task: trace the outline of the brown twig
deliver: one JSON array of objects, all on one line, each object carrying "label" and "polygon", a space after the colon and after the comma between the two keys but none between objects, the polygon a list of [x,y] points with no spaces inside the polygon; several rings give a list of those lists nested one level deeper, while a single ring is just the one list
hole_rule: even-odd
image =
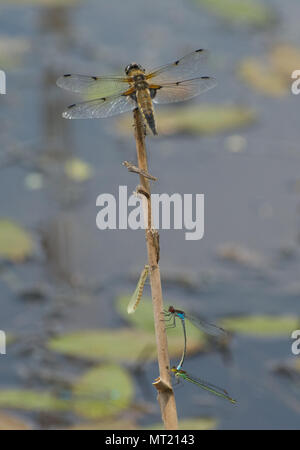
[{"label": "brown twig", "polygon": [[121,164],[123,165],[127,168],[129,172],[137,173],[138,174],[142,175],[146,178],[152,181],[157,181],[157,177],[155,177],[143,170],[128,162],[129,161],[125,161]]},{"label": "brown twig", "polygon": [[[143,194],[146,202],[147,202],[148,218],[146,222],[146,238],[148,258],[150,269],[150,279],[153,307],[158,360],[160,374],[159,379],[159,383],[154,383],[158,393],[158,399],[165,428],[170,430],[178,428],[178,423],[175,399],[174,393],[171,387],[170,376],[170,363],[167,344],[167,340],[164,321],[162,320],[163,316],[163,304],[161,282],[160,271],[158,263],[159,255],[159,236],[157,231],[153,229],[152,224],[151,197],[150,184],[141,171],[139,174],[141,186],[139,188],[139,192]],[[136,108],[133,113],[138,164],[139,169],[148,173],[147,159],[143,119],[138,108]],[[169,387],[162,389],[162,386]]]}]

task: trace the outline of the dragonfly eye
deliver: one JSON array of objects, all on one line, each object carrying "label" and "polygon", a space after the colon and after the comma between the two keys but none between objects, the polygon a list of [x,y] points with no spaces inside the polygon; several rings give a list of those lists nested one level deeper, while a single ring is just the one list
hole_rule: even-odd
[{"label": "dragonfly eye", "polygon": [[132,70],[140,70],[144,73],[145,73],[145,69],[140,65],[136,63],[132,63],[128,65],[125,69],[126,76],[127,75],[129,75]]},{"label": "dragonfly eye", "polygon": [[126,66],[125,71],[126,75],[129,75],[129,73],[131,69],[131,65],[127,65],[129,66]]},{"label": "dragonfly eye", "polygon": [[147,71],[140,65],[138,65],[138,68],[144,73]]}]

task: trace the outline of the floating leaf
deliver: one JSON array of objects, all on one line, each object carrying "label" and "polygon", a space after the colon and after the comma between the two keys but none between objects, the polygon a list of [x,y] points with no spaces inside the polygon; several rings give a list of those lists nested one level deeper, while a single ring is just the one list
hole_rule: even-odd
[{"label": "floating leaf", "polygon": [[239,317],[226,318],[221,321],[222,326],[227,329],[241,334],[250,335],[257,337],[272,337],[291,336],[292,331],[299,328],[299,318],[293,315],[287,316],[276,316],[267,315],[263,316],[251,316],[247,317],[243,316]]},{"label": "floating leaf", "polygon": [[287,44],[279,44],[274,46],[271,50],[269,54],[269,60],[272,67],[276,72],[284,77],[287,85],[290,86],[291,80],[291,75],[293,71],[300,68],[300,49],[291,45]]},{"label": "floating leaf", "polygon": [[273,68],[268,66],[264,63],[255,58],[245,58],[240,64],[238,70],[238,75],[243,82],[247,83],[251,87],[257,91],[263,94],[274,97],[282,97],[289,92],[289,88],[286,82],[281,75],[277,73]]},{"label": "floating leaf", "polygon": [[74,411],[78,414],[91,419],[110,416],[116,414],[125,409],[129,406],[132,400],[134,392],[133,384],[129,375],[126,370],[116,365],[103,365],[105,366],[96,367],[85,373],[74,385],[72,391],[74,395],[73,406],[74,404]]},{"label": "floating leaf", "polygon": [[36,391],[31,390],[15,389],[0,390],[0,407],[7,408],[21,409],[31,411],[66,411],[69,407],[69,402],[56,398],[53,394],[36,390]]},{"label": "floating leaf", "polygon": [[116,361],[125,360],[134,361],[139,353],[147,346],[154,342],[154,336],[149,333],[145,333],[141,331],[126,329],[108,329],[97,331],[81,331],[68,333],[50,340],[49,345],[50,349],[61,353],[85,359],[97,361],[104,359],[111,361]]},{"label": "floating leaf", "polygon": [[31,236],[22,228],[16,223],[7,219],[0,219],[0,258],[6,259],[13,262],[21,262],[31,256],[33,252],[33,242]]},{"label": "floating leaf", "polygon": [[[104,360],[116,362],[122,361],[135,363],[140,354],[147,348],[152,347],[155,343],[155,339],[154,332],[148,332],[140,330],[124,329],[109,329],[98,331],[80,331],[66,334],[52,339],[48,345],[50,349],[64,354],[95,361]],[[169,349],[170,355],[177,358],[181,355],[183,343],[183,335],[179,326],[174,329],[170,330]],[[201,334],[196,328],[191,334],[188,327],[188,352],[191,354],[203,350],[205,346],[203,337],[201,340]],[[133,317],[128,315],[126,311],[126,317]]]},{"label": "floating leaf", "polygon": [[26,430],[30,429],[29,425],[25,422],[20,419],[2,412],[0,412],[0,430]]},{"label": "floating leaf", "polygon": [[[200,106],[194,106],[157,110],[155,114],[159,135],[189,134],[198,135],[214,134],[239,128],[251,124],[256,121],[257,115],[254,110],[246,107],[227,105],[207,105],[203,104]],[[119,131],[123,134],[129,134],[131,129],[130,125],[132,120],[125,116],[118,119],[118,125]]]},{"label": "floating leaf", "polygon": [[236,24],[259,27],[263,27],[272,24],[276,21],[276,16],[273,10],[269,7],[265,5],[260,1],[256,0],[194,0],[198,4],[205,7],[210,12],[229,22]]},{"label": "floating leaf", "polygon": [[70,158],[65,164],[65,172],[68,177],[74,181],[78,182],[82,182],[88,180],[92,175],[92,170],[90,166],[85,162],[78,158],[73,157],[75,158]]},{"label": "floating leaf", "polygon": [[[57,412],[67,412],[71,411],[88,418],[93,419],[108,417],[115,414],[128,407],[132,400],[134,388],[131,379],[125,369],[115,365],[105,365],[91,369],[88,371],[76,381],[73,385],[70,397],[68,398],[59,397],[51,393],[35,390],[14,389],[0,390],[0,407],[5,408],[20,409],[28,411]],[[1,426],[1,414],[0,416],[0,428]]]},{"label": "floating leaf", "polygon": [[[207,430],[216,429],[217,425],[217,423],[216,419],[212,418],[205,418],[202,417],[198,418],[193,418],[182,420],[179,421],[179,430]],[[162,430],[164,429],[163,424],[159,423],[150,426],[145,429],[158,430]]]},{"label": "floating leaf", "polygon": [[129,301],[132,297],[125,295],[117,297],[116,309],[125,320],[139,329],[153,333],[154,333],[154,328],[153,309],[152,302],[151,298],[144,296],[140,307],[135,313],[134,315],[128,315],[127,310],[127,306]]}]

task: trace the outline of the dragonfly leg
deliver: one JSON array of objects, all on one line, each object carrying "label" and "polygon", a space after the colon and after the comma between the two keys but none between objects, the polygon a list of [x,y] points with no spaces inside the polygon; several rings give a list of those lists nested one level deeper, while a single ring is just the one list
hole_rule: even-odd
[{"label": "dragonfly leg", "polygon": [[161,314],[164,314],[164,318],[160,320],[166,322],[172,320],[173,316],[169,313],[162,312],[164,313]]},{"label": "dragonfly leg", "polygon": [[176,327],[176,323],[175,319],[176,319],[175,317],[171,317],[168,321],[172,319],[173,319],[173,323],[166,326],[165,328],[167,329]]},{"label": "dragonfly leg", "polygon": [[184,385],[183,380],[179,377],[175,375],[174,378],[175,379],[173,384],[173,388],[177,390],[178,389],[183,387]]},{"label": "dragonfly leg", "polygon": [[166,317],[162,320],[166,321],[169,321],[173,319],[173,317],[171,316],[170,317]]}]

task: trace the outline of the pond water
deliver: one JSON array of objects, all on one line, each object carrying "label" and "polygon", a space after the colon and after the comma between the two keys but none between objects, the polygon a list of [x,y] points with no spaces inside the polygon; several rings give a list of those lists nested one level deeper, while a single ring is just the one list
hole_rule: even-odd
[{"label": "pond water", "polygon": [[[1,154],[0,204],[1,216],[15,221],[31,232],[35,240],[34,257],[22,264],[2,263],[0,269],[0,328],[14,336],[6,355],[0,356],[0,389],[25,388],[51,390],[55,384],[50,375],[60,373],[66,377],[83,373],[86,367],[82,362],[66,358],[46,349],[48,339],[66,332],[85,329],[117,328],[125,324],[115,309],[114,299],[119,295],[133,292],[138,273],[146,262],[144,231],[99,231],[96,227],[96,197],[102,193],[117,194],[119,185],[127,185],[129,194],[135,189],[138,180],[120,164],[125,160],[136,161],[133,135],[123,136],[118,130],[118,119],[87,121],[64,121],[60,113],[77,98],[57,88],[54,81],[63,73],[101,74],[118,73],[132,60],[149,67],[167,63],[197,48],[209,48],[211,56],[206,75],[215,75],[219,85],[195,100],[193,104],[238,104],[253,108],[257,115],[257,123],[242,128],[204,136],[178,135],[148,139],[149,171],[160,180],[152,186],[155,193],[205,193],[205,235],[201,241],[185,241],[184,231],[160,231],[161,267],[165,302],[192,310],[213,320],[232,315],[299,315],[299,272],[300,264],[299,241],[299,97],[289,94],[278,98],[262,94],[241,81],[235,69],[244,57],[265,58],[272,45],[286,43],[297,45],[300,41],[299,19],[300,7],[298,0],[264,1],[277,13],[278,23],[259,29],[238,24],[233,26],[190,0],[116,1],[89,0],[80,2],[59,2],[59,6],[21,5],[0,1],[0,41],[6,39],[7,56],[0,63],[7,75],[7,94],[1,97]],[[299,429],[300,391],[295,383],[274,373],[274,366],[298,359],[291,352],[290,334],[265,338],[236,333],[231,342],[231,362],[226,365],[217,353],[196,354],[186,361],[187,370],[227,389],[238,402],[234,407],[189,385],[175,391],[180,419],[207,416],[216,418],[218,429],[270,428]],[[134,404],[149,405],[132,413],[141,427],[160,421],[160,413],[150,383],[158,374],[154,363],[147,365],[146,396],[142,388],[136,388]],[[80,421],[72,415],[50,414],[46,417],[21,410],[16,413],[35,427],[69,426]],[[69,157],[79,157],[93,169],[93,178],[81,183],[72,181],[65,175],[64,162]],[[242,135],[247,149],[237,153],[227,150],[231,135]],[[42,188],[28,188],[28,175],[41,175]],[[240,256],[241,248],[249,249],[245,258]]]}]

